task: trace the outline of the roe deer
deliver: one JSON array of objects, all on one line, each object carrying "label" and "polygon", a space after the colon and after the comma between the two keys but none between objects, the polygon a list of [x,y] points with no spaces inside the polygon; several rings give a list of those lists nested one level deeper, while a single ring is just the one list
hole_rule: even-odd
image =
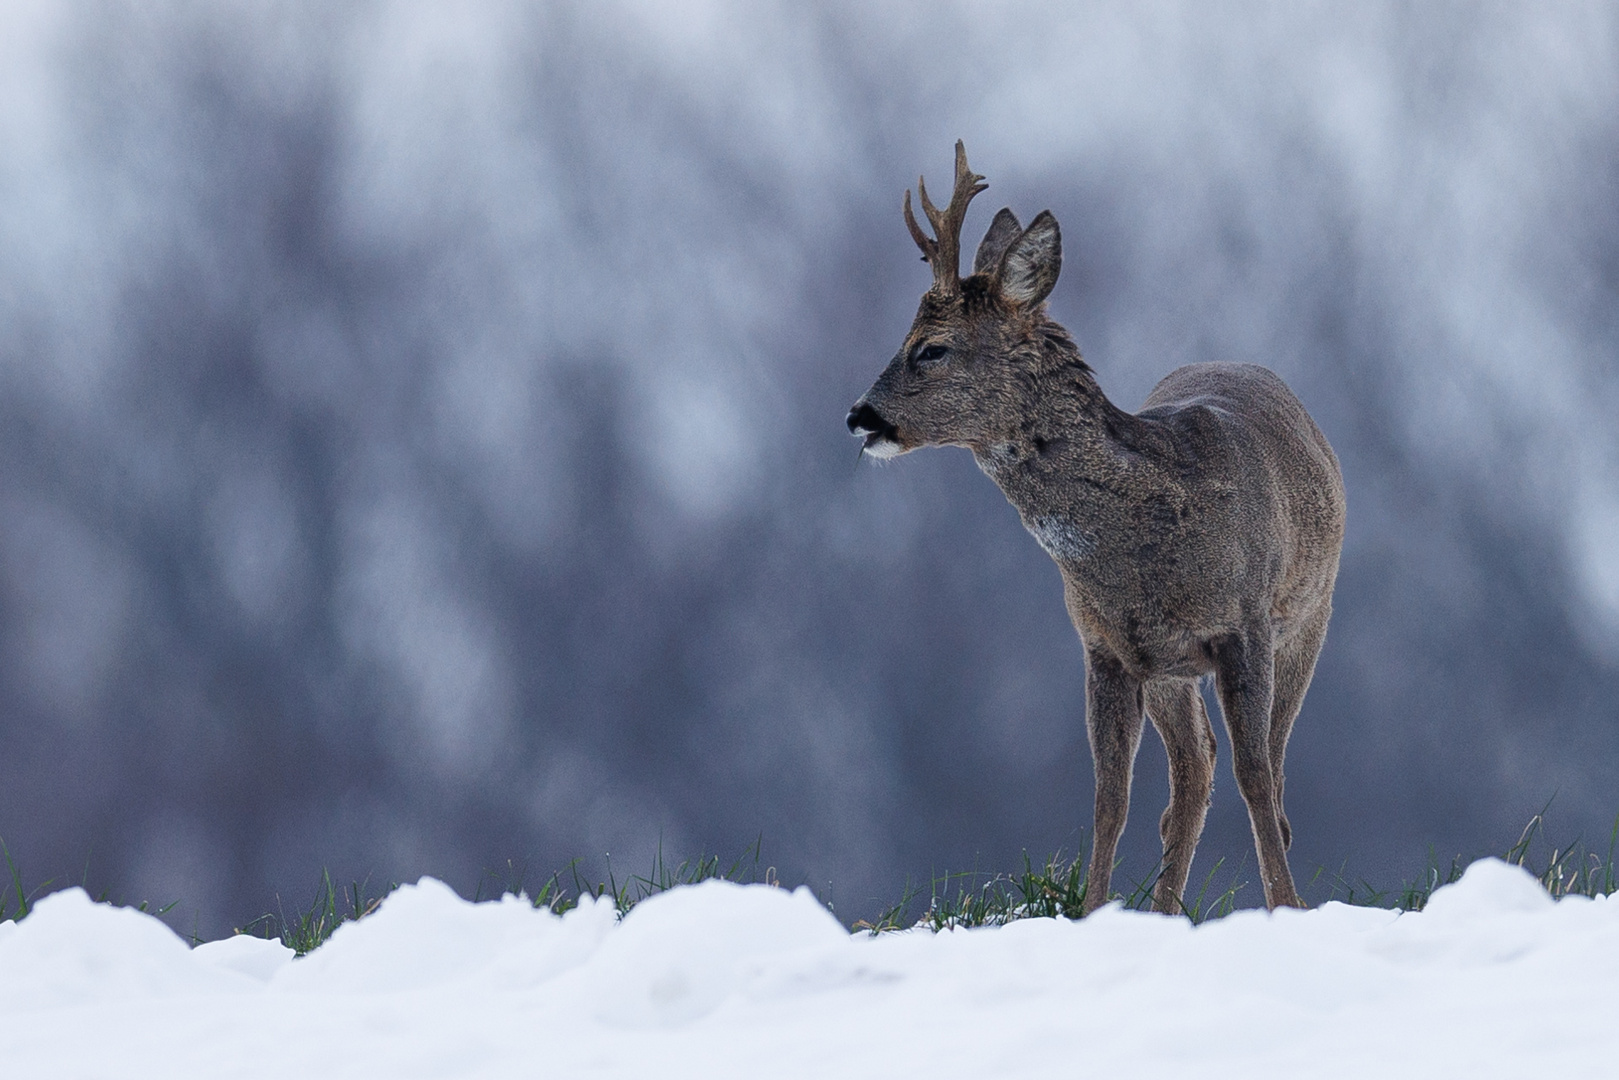
[{"label": "roe deer", "polygon": [[965,446],[1013,504],[1026,528],[1059,566],[1068,612],[1083,642],[1087,673],[1086,722],[1096,777],[1094,840],[1084,907],[1087,913],[1106,901],[1146,710],[1167,747],[1171,799],[1159,825],[1165,854],[1153,897],[1155,910],[1178,911],[1212,791],[1216,743],[1198,679],[1212,673],[1232,746],[1234,775],[1248,808],[1267,906],[1302,906],[1286,858],[1292,832],[1282,804],[1284,751],[1326,634],[1344,530],[1345,500],[1338,461],[1322,433],[1280,378],[1259,365],[1211,363],[1179,367],[1155,386],[1137,415],[1120,410],[1106,398],[1070,336],[1045,310],[1062,263],[1059,224],[1046,210],[1023,229],[1009,208],[997,212],[965,279],[959,278],[960,231],[968,202],[987,185],[968,168],[963,145],[957,142],[955,192],[945,211],[934,206],[919,179],[918,194],[935,237],[919,229],[906,191],[903,217],[934,275],[903,346],[846,418],[868,453],[883,459],[929,445]]}]

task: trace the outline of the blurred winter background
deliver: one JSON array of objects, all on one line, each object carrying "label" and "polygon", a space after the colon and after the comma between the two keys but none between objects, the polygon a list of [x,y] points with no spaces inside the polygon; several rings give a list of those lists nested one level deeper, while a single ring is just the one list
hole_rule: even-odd
[{"label": "blurred winter background", "polygon": [[[964,451],[858,466],[842,415],[895,349],[929,279],[899,218],[900,195],[920,171],[946,180],[956,137],[991,183],[967,222],[971,245],[997,206],[1056,211],[1066,234],[1065,272],[1052,301],[1116,401],[1131,409],[1175,365],[1223,358],[1271,365],[1298,391],[1342,456],[1352,510],[1335,621],[1288,760],[1295,872],[1342,866],[1384,882],[1419,869],[1428,852],[1500,850],[1550,797],[1559,831],[1605,843],[1619,797],[1619,13],[1613,4],[642,4],[8,3],[0,8],[0,834],[25,872],[179,906],[173,918],[208,937],[309,892],[317,878],[443,876],[464,890],[506,859],[547,871],[576,856],[636,873],[654,853],[737,852],[758,838],[785,880],[811,882],[851,919],[943,868],[1008,867],[1080,841],[1092,798],[1080,655],[1052,566]],[[1161,748],[1149,735],[1139,764],[1125,873],[1150,871],[1165,791]],[[1253,857],[1226,750],[1198,868]]]}]

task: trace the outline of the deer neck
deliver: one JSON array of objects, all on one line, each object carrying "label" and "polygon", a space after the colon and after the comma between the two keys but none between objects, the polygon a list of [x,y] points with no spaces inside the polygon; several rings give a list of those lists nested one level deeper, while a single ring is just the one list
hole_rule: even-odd
[{"label": "deer neck", "polygon": [[1051,352],[1020,386],[1012,420],[1000,431],[972,448],[980,468],[997,483],[1041,545],[1061,562],[1079,559],[1093,552],[1100,539],[1096,524],[1117,519],[1130,503],[1151,497],[1160,472],[1143,429],[1147,423],[1111,403],[1065,333],[1045,345]]},{"label": "deer neck", "polygon": [[998,483],[1042,476],[1055,470],[1071,477],[1093,475],[1099,477],[1114,470],[1120,451],[1126,451],[1137,418],[1111,404],[1063,329],[1053,324],[1037,343],[1043,354],[1039,363],[1028,365],[1028,373],[1016,386],[1003,421],[971,447],[981,469]]}]

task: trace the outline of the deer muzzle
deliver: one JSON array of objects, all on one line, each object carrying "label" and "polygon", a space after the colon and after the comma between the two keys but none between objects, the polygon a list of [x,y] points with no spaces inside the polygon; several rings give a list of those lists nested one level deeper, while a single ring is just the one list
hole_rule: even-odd
[{"label": "deer muzzle", "polygon": [[849,431],[856,436],[863,437],[865,451],[879,458],[892,457],[902,452],[903,448],[897,438],[898,431],[895,425],[888,421],[870,404],[862,400],[851,409],[846,419]]}]

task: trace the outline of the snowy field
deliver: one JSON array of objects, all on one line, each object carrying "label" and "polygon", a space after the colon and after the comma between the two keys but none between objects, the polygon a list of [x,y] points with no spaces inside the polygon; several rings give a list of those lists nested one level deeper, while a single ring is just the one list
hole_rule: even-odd
[{"label": "snowy field", "polygon": [[191,949],[156,919],[67,891],[44,898],[22,924],[0,923],[0,1077],[168,1078],[349,1076],[852,1077],[1116,1076],[1491,1077],[1614,1075],[1619,991],[1619,901],[1572,898],[1554,903],[1527,873],[1495,860],[1480,861],[1413,915],[1330,903],[1312,912],[1244,912],[1194,928],[1185,920],[1108,908],[1081,922],[1029,920],[994,929],[851,936],[808,892],[710,882],[647,899],[619,923],[605,900],[558,917],[514,899],[472,905],[431,879],[397,890],[371,918],[343,926],[323,948],[297,961],[281,945],[243,936]]}]

